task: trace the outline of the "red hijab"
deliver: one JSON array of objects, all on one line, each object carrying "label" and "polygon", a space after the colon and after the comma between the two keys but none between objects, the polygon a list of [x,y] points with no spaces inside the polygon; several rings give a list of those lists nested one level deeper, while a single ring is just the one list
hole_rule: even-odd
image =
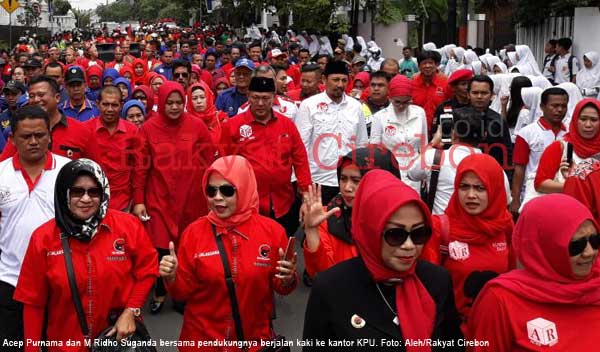
[{"label": "red hijab", "polygon": [[503,287],[526,299],[536,302],[555,304],[587,305],[600,306],[600,262],[597,258],[588,277],[582,280],[573,279],[568,248],[570,240],[581,224],[587,220],[592,221],[597,230],[600,229],[589,209],[572,197],[557,193],[546,195],[533,199],[525,205],[516,225],[513,237],[513,246],[523,269],[515,270],[501,275],[487,284],[483,290],[495,285]]},{"label": "red hijab", "polygon": [[[364,176],[358,189],[352,213],[352,235],[362,259],[375,282],[384,282],[396,279],[403,279],[402,283],[396,285],[396,306],[404,339],[431,339],[436,313],[436,305],[432,298],[415,273],[416,262],[408,271],[398,272],[386,266],[381,257],[381,235],[387,221],[396,210],[409,203],[414,203],[419,206],[425,218],[425,222],[431,226],[431,214],[416,192],[389,172],[382,170],[372,170]],[[430,351],[430,347],[407,347],[407,351]]]},{"label": "red hijab", "polygon": [[[138,58],[132,62],[132,63],[131,67],[133,71],[133,74],[132,79],[136,86],[137,85],[148,85],[148,73],[147,64],[144,59]],[[135,69],[136,65],[140,65],[143,69],[143,71],[142,75],[138,75],[135,73]]]},{"label": "red hijab", "polygon": [[243,157],[233,155],[219,158],[206,170],[202,181],[203,189],[206,189],[210,175],[214,172],[218,173],[236,188],[237,207],[234,214],[224,219],[220,218],[211,210],[207,216],[208,220],[213,224],[222,228],[231,229],[247,221],[253,215],[258,213],[259,205],[256,178],[252,167],[249,161]]},{"label": "red hijab", "polygon": [[139,85],[134,89],[132,93],[132,97],[134,96],[137,91],[142,91],[146,97],[147,101],[146,110],[146,118],[150,118],[154,113],[153,109],[154,103],[154,94],[152,90],[149,86],[145,85]]},{"label": "red hijab", "polygon": [[585,139],[579,135],[578,126],[578,118],[584,108],[590,106],[595,108],[600,114],[600,102],[597,100],[592,98],[588,98],[580,101],[575,107],[570,124],[569,132],[564,139],[572,144],[574,152],[581,158],[588,158],[595,154],[600,153],[600,133],[599,131],[593,139]]},{"label": "red hijab", "polygon": [[[187,110],[190,115],[202,119],[207,125],[207,126],[213,122],[217,115],[217,111],[216,107],[214,103],[215,99],[212,91],[208,85],[204,81],[200,81],[188,87],[187,94]],[[192,93],[196,88],[200,88],[204,91],[206,98],[206,109],[201,112],[196,112],[193,107],[192,98]]]},{"label": "red hijab", "polygon": [[167,117],[165,113],[166,103],[168,97],[171,93],[175,92],[179,93],[184,101],[186,97],[182,86],[178,83],[173,81],[166,81],[159,87],[158,94],[158,119],[166,126],[175,126],[180,125],[184,118],[190,117],[184,111],[178,119],[174,120]]},{"label": "red hijab", "polygon": [[130,82],[132,83],[131,86],[133,87],[135,84],[135,74],[133,68],[129,65],[124,65],[119,71],[119,75],[124,78],[126,72],[129,72],[131,76]]},{"label": "red hijab", "polygon": [[88,87],[90,87],[90,77],[93,76],[97,76],[99,80],[99,87],[93,89],[98,89],[102,87],[102,78],[103,70],[101,66],[97,65],[92,65],[86,69],[86,76],[85,74],[87,88]]},{"label": "red hijab", "polygon": [[[512,215],[507,211],[507,198],[504,181],[504,172],[496,160],[487,154],[474,154],[465,158],[458,166],[454,184],[454,192],[445,211],[449,219],[450,225],[450,237],[465,243],[482,244],[497,236],[504,235],[509,240],[513,229]],[[461,205],[458,198],[458,191],[462,178],[468,172],[472,172],[477,175],[487,190],[488,200],[488,206],[482,213],[474,216],[467,213]]]}]

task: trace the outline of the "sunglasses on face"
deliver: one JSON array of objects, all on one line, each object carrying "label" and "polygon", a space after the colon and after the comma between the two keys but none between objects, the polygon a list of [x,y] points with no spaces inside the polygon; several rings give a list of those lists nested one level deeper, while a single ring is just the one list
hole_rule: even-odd
[{"label": "sunglasses on face", "polygon": [[180,77],[184,78],[188,78],[189,74],[186,72],[182,72],[184,73],[175,73],[173,74],[174,78],[178,78]]},{"label": "sunglasses on face", "polygon": [[101,188],[97,187],[86,189],[79,187],[72,187],[68,190],[70,191],[69,193],[71,197],[80,198],[81,198],[86,194],[91,198],[99,198],[102,196],[103,192]]},{"label": "sunglasses on face", "polygon": [[133,97],[135,98],[133,99],[140,100],[144,100],[147,98],[143,95],[137,95]]},{"label": "sunglasses on face", "polygon": [[408,238],[410,236],[412,242],[416,245],[421,245],[426,243],[431,236],[432,232],[431,228],[427,226],[422,226],[407,232],[404,228],[392,228],[384,231],[383,234],[384,240],[391,246],[401,246]]},{"label": "sunglasses on face", "polygon": [[206,193],[207,197],[212,198],[216,197],[217,191],[221,193],[222,196],[227,197],[231,197],[235,195],[236,189],[234,186],[230,185],[222,185],[217,187],[209,185],[206,188]]},{"label": "sunglasses on face", "polygon": [[570,241],[569,246],[569,255],[572,257],[581,254],[586,248],[588,241],[593,249],[596,250],[600,247],[600,234],[594,234],[589,236],[580,238],[579,240]]}]

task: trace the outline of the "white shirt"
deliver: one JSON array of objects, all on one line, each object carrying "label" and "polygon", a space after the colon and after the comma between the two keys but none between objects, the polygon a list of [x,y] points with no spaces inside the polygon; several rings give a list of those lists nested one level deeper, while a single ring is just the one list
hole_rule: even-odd
[{"label": "white shirt", "polygon": [[12,157],[0,163],[0,281],[16,286],[22,263],[33,231],[46,222],[55,217],[54,206],[54,190],[56,178],[61,168],[71,160],[51,153],[53,159],[50,170],[43,170],[31,193],[23,174],[24,170],[15,170]]},{"label": "white shirt", "polygon": [[[273,110],[284,115],[293,121],[295,120],[296,113],[298,112],[298,107],[295,102],[279,95],[276,95],[274,99],[273,106],[272,105]],[[244,112],[249,109],[249,101],[240,106],[237,113],[239,114]]]},{"label": "white shirt", "polygon": [[313,182],[323,185],[333,187],[338,187],[337,170],[337,164],[340,157],[344,156],[357,147],[361,147],[367,144],[368,140],[365,119],[360,102],[344,94],[342,101],[338,105],[330,99],[326,92],[322,92],[306,99],[301,103],[295,121],[303,142],[307,150]]},{"label": "white shirt", "polygon": [[417,191],[420,189],[420,183],[408,181],[407,174],[414,159],[418,158],[421,151],[421,146],[427,145],[428,141],[426,113],[423,108],[415,105],[409,105],[401,114],[396,115],[393,105],[389,104],[385,109],[381,110],[372,116],[372,121],[370,141],[371,144],[383,144],[396,158],[401,174],[402,180]]},{"label": "white shirt", "polygon": [[[564,83],[567,82],[571,82],[570,77],[568,63],[570,56],[571,58],[571,53],[568,53],[563,56],[558,56],[555,62],[555,73],[554,80],[556,84]],[[579,70],[578,60],[575,56],[572,60],[572,73],[574,77]]]}]

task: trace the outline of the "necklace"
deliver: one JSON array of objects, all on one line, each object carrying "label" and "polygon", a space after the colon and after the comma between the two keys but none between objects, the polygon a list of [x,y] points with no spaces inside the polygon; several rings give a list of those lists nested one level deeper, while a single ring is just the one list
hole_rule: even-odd
[{"label": "necklace", "polygon": [[380,285],[376,283],[376,285],[377,289],[388,308],[394,315],[393,323],[398,326],[399,326],[399,320],[396,312],[389,303],[387,299],[385,297],[382,291],[379,286]]}]

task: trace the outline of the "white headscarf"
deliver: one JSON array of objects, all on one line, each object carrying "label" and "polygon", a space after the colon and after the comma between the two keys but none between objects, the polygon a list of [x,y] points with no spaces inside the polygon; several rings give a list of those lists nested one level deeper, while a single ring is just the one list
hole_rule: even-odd
[{"label": "white headscarf", "polygon": [[473,71],[474,75],[480,75],[482,70],[482,62],[480,61],[474,61],[473,63],[472,61],[471,67]]},{"label": "white headscarf", "polygon": [[493,74],[493,66],[490,66],[490,59],[494,57],[493,55],[487,53],[479,57],[479,59],[483,64],[487,72]]},{"label": "white headscarf", "polygon": [[521,89],[521,95],[523,102],[524,106],[530,111],[530,117],[529,121],[534,122],[538,120],[543,114],[540,105],[541,101],[541,97],[543,90],[538,87],[534,86],[532,87],[525,87]]},{"label": "white headscarf", "polygon": [[506,52],[506,54],[510,62],[510,68],[511,70],[514,66],[515,68],[518,61],[517,58],[517,53],[512,51],[510,52]]},{"label": "white headscarf", "polygon": [[494,64],[494,67],[496,67],[496,66],[500,68],[502,74],[506,74],[509,73],[506,64],[500,61]]},{"label": "white headscarf", "polygon": [[320,44],[318,39],[316,35],[312,34],[311,36],[310,34],[311,41],[309,45],[309,51],[311,56],[312,56],[316,55],[319,51],[320,47]]},{"label": "white headscarf", "polygon": [[582,89],[587,88],[593,88],[600,85],[600,67],[599,63],[600,59],[600,55],[594,51],[590,51],[583,56],[592,62],[592,68],[588,69],[585,66],[577,73],[576,78],[577,86]]},{"label": "white headscarf", "polygon": [[429,42],[423,45],[423,50],[429,51],[433,51],[437,49],[437,48],[436,44],[432,42]]},{"label": "white headscarf", "polygon": [[320,45],[319,54],[326,54],[330,56],[333,56],[333,50],[329,39],[327,36],[323,36],[319,39]]},{"label": "white headscarf", "polygon": [[573,83],[569,82],[565,82],[560,84],[557,86],[566,90],[569,96],[568,106],[567,113],[563,122],[568,129],[572,116],[576,106],[583,98],[579,88]]},{"label": "white headscarf", "polygon": [[367,44],[362,36],[358,36],[356,37],[358,44],[362,45],[361,46],[361,51],[360,55],[363,57],[367,58],[368,53],[368,49]]},{"label": "white headscarf", "polygon": [[474,51],[470,50],[467,50],[464,54],[464,60],[463,60],[465,65],[471,65],[473,62],[478,61],[479,61],[479,59],[477,55]]},{"label": "white headscarf", "polygon": [[528,75],[527,77],[529,78],[532,83],[533,87],[538,87],[544,90],[553,86],[548,79],[543,76],[538,76]]},{"label": "white headscarf", "polygon": [[510,95],[510,87],[512,80],[515,75],[509,74],[497,74],[490,77],[494,83],[494,97],[490,106],[490,108],[498,113],[501,113],[501,98]]},{"label": "white headscarf", "polygon": [[304,35],[299,35],[298,37],[301,47],[305,49],[309,49],[309,45],[308,41],[305,37]]},{"label": "white headscarf", "polygon": [[541,76],[542,74],[539,69],[539,66],[533,54],[530,49],[527,45],[517,45],[515,48],[519,59],[516,65],[520,73],[524,75],[528,75]]},{"label": "white headscarf", "polygon": [[449,77],[449,76],[461,66],[462,66],[463,58],[464,60],[465,50],[461,47],[456,47],[449,50],[453,53],[454,57],[455,58],[450,58],[447,63],[445,69],[445,75]]},{"label": "white headscarf", "polygon": [[353,38],[347,35],[348,34],[343,34],[342,37],[346,42],[345,48],[344,49],[346,52],[351,51],[353,50],[354,42]]}]

